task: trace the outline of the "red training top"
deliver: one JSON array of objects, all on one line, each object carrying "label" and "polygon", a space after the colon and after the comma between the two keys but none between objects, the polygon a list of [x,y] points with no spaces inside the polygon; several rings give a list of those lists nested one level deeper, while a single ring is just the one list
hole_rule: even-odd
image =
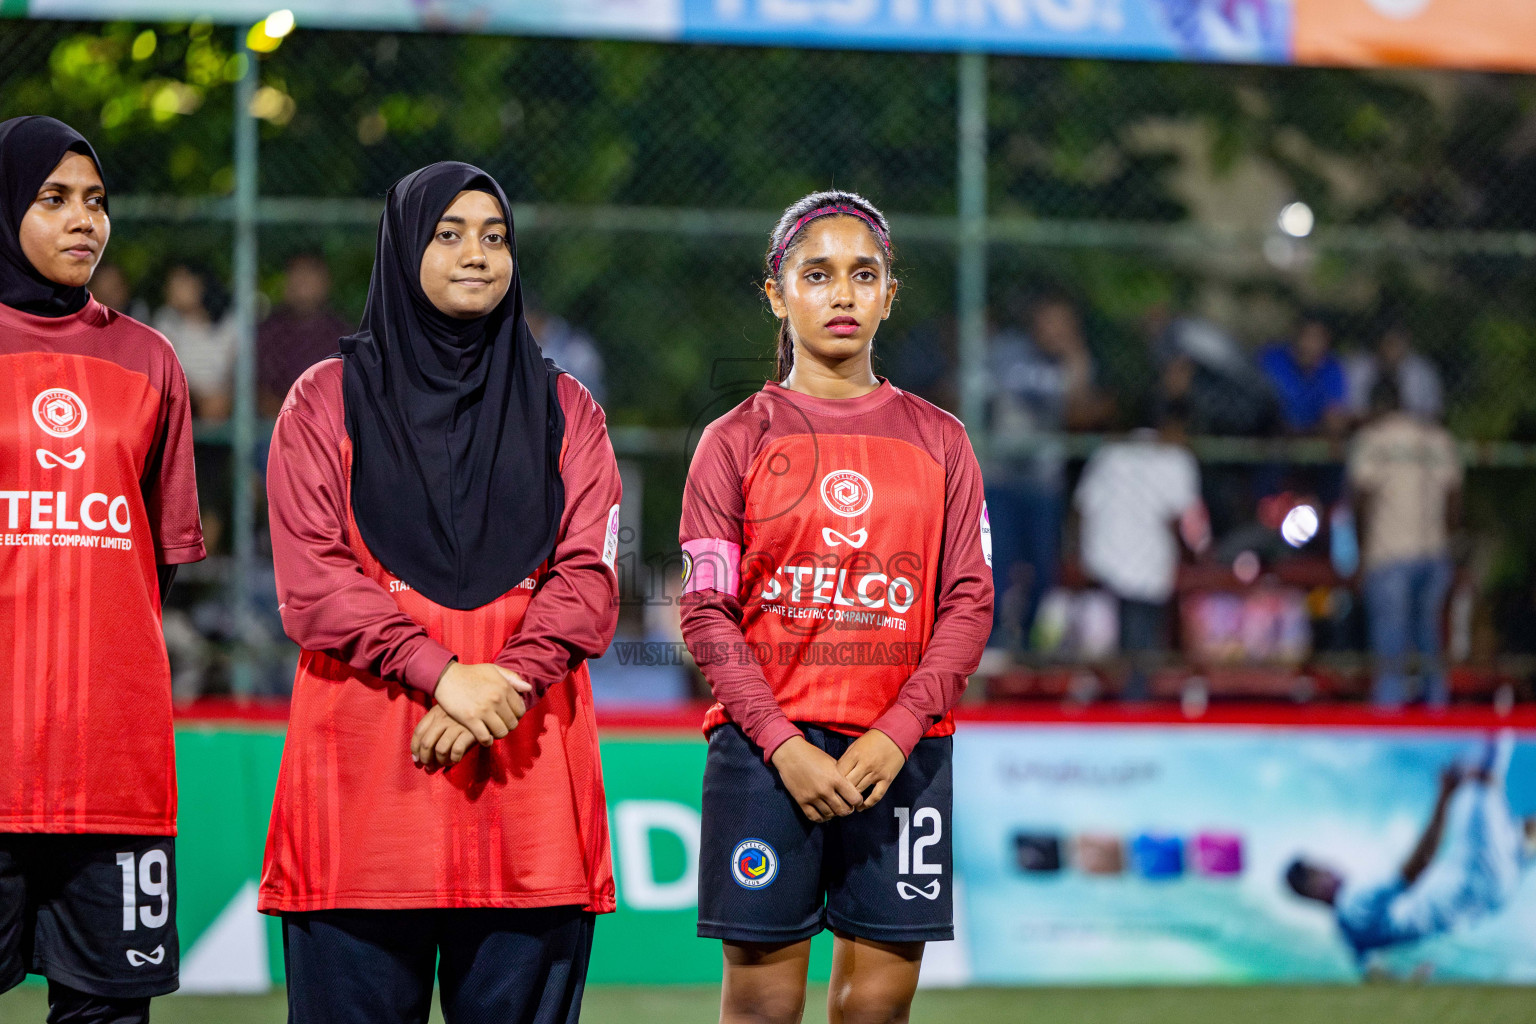
[{"label": "red training top", "polygon": [[0,774],[0,832],[176,834],[176,800],[170,670],[163,638],[156,566],[195,562],[205,557],[195,483],[189,402],[184,374],[167,340],[157,332],[92,300],[78,313],[58,318],[37,317],[0,305],[0,733],[8,747]]},{"label": "red training top", "polygon": [[704,729],[735,721],[763,751],[765,760],[806,721],[853,735],[874,727],[890,736],[908,756],[921,736],[953,733],[951,710],[978,664],[991,626],[990,540],[980,470],[963,426],[955,417],[883,380],[875,391],[855,399],[833,400],[808,396],[771,383],[705,429],[689,469],[680,532],[685,561],[683,633],[718,702],[707,714]]},{"label": "red training top", "polygon": [[[390,573],[372,556],[359,535],[350,504],[351,446],[344,427],[341,360],[326,360],[305,371],[291,390],[277,419],[267,479],[280,610],[286,631],[302,648],[266,850],[258,907],[268,913],[344,908],[527,907],[577,905],[601,913],[616,909],[595,719],[585,659],[600,655],[611,641],[619,611],[615,570],[620,482],[602,411],[585,388],[567,374],[558,379],[558,396],[567,422],[561,463],[566,502],[556,549],[539,571],[487,606],[468,611],[437,606]],[[464,663],[496,662],[534,685],[530,710],[510,735],[488,748],[474,747],[458,766],[431,774],[413,764],[408,743],[442,671],[455,654]]]}]

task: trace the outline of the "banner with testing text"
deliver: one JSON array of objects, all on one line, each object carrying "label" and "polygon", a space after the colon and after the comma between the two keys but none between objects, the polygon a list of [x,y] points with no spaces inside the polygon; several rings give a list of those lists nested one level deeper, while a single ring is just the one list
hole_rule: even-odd
[{"label": "banner with testing text", "polygon": [[258,22],[282,2],[294,12],[299,27],[471,32],[862,49],[953,51],[1279,64],[1401,65],[1536,70],[1536,5],[1522,0],[230,0],[211,6],[184,0],[0,0],[0,16],[113,20],[185,20],[202,16],[233,24]]}]

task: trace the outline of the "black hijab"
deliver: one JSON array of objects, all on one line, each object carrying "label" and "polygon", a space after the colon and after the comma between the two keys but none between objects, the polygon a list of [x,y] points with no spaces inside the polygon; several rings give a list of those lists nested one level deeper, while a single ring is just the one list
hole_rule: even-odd
[{"label": "black hijab", "polygon": [[80,311],[89,299],[87,288],[59,285],[41,275],[23,253],[19,239],[20,224],[40,187],[68,152],[76,152],[89,156],[101,174],[101,163],[86,138],[62,122],[47,116],[23,116],[0,123],[0,304],[38,316],[61,317]]},{"label": "black hijab", "polygon": [[[535,570],[552,552],[566,502],[558,463],[565,426],[556,391],[558,368],[544,359],[525,322],[510,206],[500,186],[481,169],[461,162],[439,162],[397,181],[387,195],[364,314],[359,332],[341,340],[346,429],[353,446],[351,496],[356,522],[367,546],[388,570],[437,604],[457,609],[475,609],[503,595]],[[420,263],[441,216],[459,191],[484,191],[501,203],[514,262],[512,282],[502,302],[484,318],[460,321],[437,310],[420,287]]]}]

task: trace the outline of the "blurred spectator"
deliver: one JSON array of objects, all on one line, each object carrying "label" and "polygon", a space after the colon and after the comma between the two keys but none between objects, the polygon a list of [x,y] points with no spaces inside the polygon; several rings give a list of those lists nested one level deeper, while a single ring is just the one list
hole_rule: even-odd
[{"label": "blurred spectator", "polygon": [[1186,445],[1186,414],[1182,405],[1170,404],[1164,409],[1157,429],[1136,430],[1123,440],[1107,443],[1095,452],[1086,465],[1073,502],[1081,518],[1081,558],[1086,573],[1115,596],[1119,606],[1120,649],[1131,661],[1131,673],[1125,685],[1125,696],[1133,701],[1147,698],[1149,673],[1168,646],[1168,611],[1177,580],[1180,534],[1195,551],[1203,551],[1210,541],[1201,497],[1199,467]]},{"label": "blurred spectator", "polygon": [[525,293],[525,318],[544,355],[582,383],[600,404],[605,400],[604,360],[591,337],[565,320],[546,311],[530,293]]},{"label": "blurred spectator", "polygon": [[1069,299],[1053,292],[1035,299],[1029,311],[1029,334],[1008,330],[996,332],[990,340],[989,362],[992,391],[990,414],[993,446],[1000,453],[989,461],[986,492],[993,544],[993,568],[997,599],[991,645],[1019,649],[1026,647],[1041,599],[1056,580],[1064,502],[1064,457],[1061,443],[1052,436],[1064,430],[1092,427],[1102,421],[1106,404],[1093,385],[1094,368],[1077,310]]},{"label": "blurred spectator", "polygon": [[955,408],[957,404],[953,358],[957,345],[955,316],[945,313],[915,323],[889,338],[883,331],[875,351],[875,371],[900,383],[902,390],[912,393],[944,408]]},{"label": "blurred spectator", "polygon": [[1208,320],[1196,317],[1170,317],[1165,308],[1155,307],[1144,316],[1144,327],[1159,376],[1158,403],[1181,402],[1188,406],[1189,428],[1192,434],[1216,436],[1252,436],[1270,433],[1276,418],[1275,398],[1264,374],[1253,365],[1247,353],[1231,334]]},{"label": "blurred spectator", "polygon": [[102,304],[142,322],[147,321],[149,314],[147,304],[142,300],[134,298],[126,275],[118,265],[110,263],[100,263],[90,279],[89,289],[93,297]]},{"label": "blurred spectator", "polygon": [[1427,421],[1439,421],[1443,411],[1443,388],[1439,373],[1429,360],[1413,349],[1411,333],[1403,322],[1392,320],[1382,326],[1374,353],[1356,353],[1347,363],[1350,409],[1358,417],[1368,416],[1371,393],[1380,379],[1391,379],[1397,387],[1404,411]]},{"label": "blurred spectator", "polygon": [[1342,364],[1332,353],[1332,329],[1320,315],[1306,314],[1301,319],[1294,338],[1288,343],[1271,344],[1259,354],[1259,364],[1276,393],[1283,425],[1292,434],[1341,436],[1347,424],[1347,385]]},{"label": "blurred spectator", "polygon": [[1449,698],[1441,655],[1441,614],[1453,575],[1447,535],[1458,516],[1463,472],[1452,436],[1443,428],[1403,411],[1396,385],[1388,378],[1377,382],[1371,397],[1371,422],[1359,431],[1348,461],[1348,479],[1354,495],[1363,539],[1364,595],[1376,675],[1372,699],[1382,707],[1398,707],[1406,700],[1406,655],[1410,644],[1419,654],[1423,696],[1430,706],[1445,707]]},{"label": "blurred spectator", "polygon": [[330,307],[331,275],[323,258],[311,252],[290,257],[285,268],[282,303],[259,326],[257,334],[257,363],[258,409],[263,417],[274,418],[294,381],[313,364],[339,351],[339,339],[355,329]]},{"label": "blurred spectator", "polygon": [[168,273],[164,288],[164,305],[154,314],[152,325],[169,339],[185,372],[193,405],[194,416],[205,420],[222,421],[228,418],[232,402],[232,375],[237,343],[235,324],[221,318],[222,310],[216,307],[214,286],[209,276],[184,264],[176,264]]}]

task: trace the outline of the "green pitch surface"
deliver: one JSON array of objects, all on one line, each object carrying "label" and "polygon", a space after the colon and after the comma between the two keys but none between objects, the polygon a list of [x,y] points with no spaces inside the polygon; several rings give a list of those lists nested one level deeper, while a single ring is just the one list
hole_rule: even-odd
[{"label": "green pitch surface", "polygon": [[[1251,1024],[1310,1024],[1333,1021],[1360,1024],[1522,1024],[1536,1020],[1536,992],[1528,989],[1401,985],[1370,985],[1360,988],[1285,987],[1281,988],[987,989],[920,992],[913,1010],[913,1024],[938,1024],[965,1020],[979,1024]],[[589,989],[582,1018],[584,1024],[709,1024],[717,1019],[717,988],[634,988],[609,986]],[[280,995],[264,997],[171,997],[154,1001],[153,1024],[282,1024],[286,1011]],[[0,997],[0,1024],[42,1024],[46,1011],[44,990],[28,985]],[[812,988],[808,1001],[806,1024],[824,1022],[825,988]]]}]

